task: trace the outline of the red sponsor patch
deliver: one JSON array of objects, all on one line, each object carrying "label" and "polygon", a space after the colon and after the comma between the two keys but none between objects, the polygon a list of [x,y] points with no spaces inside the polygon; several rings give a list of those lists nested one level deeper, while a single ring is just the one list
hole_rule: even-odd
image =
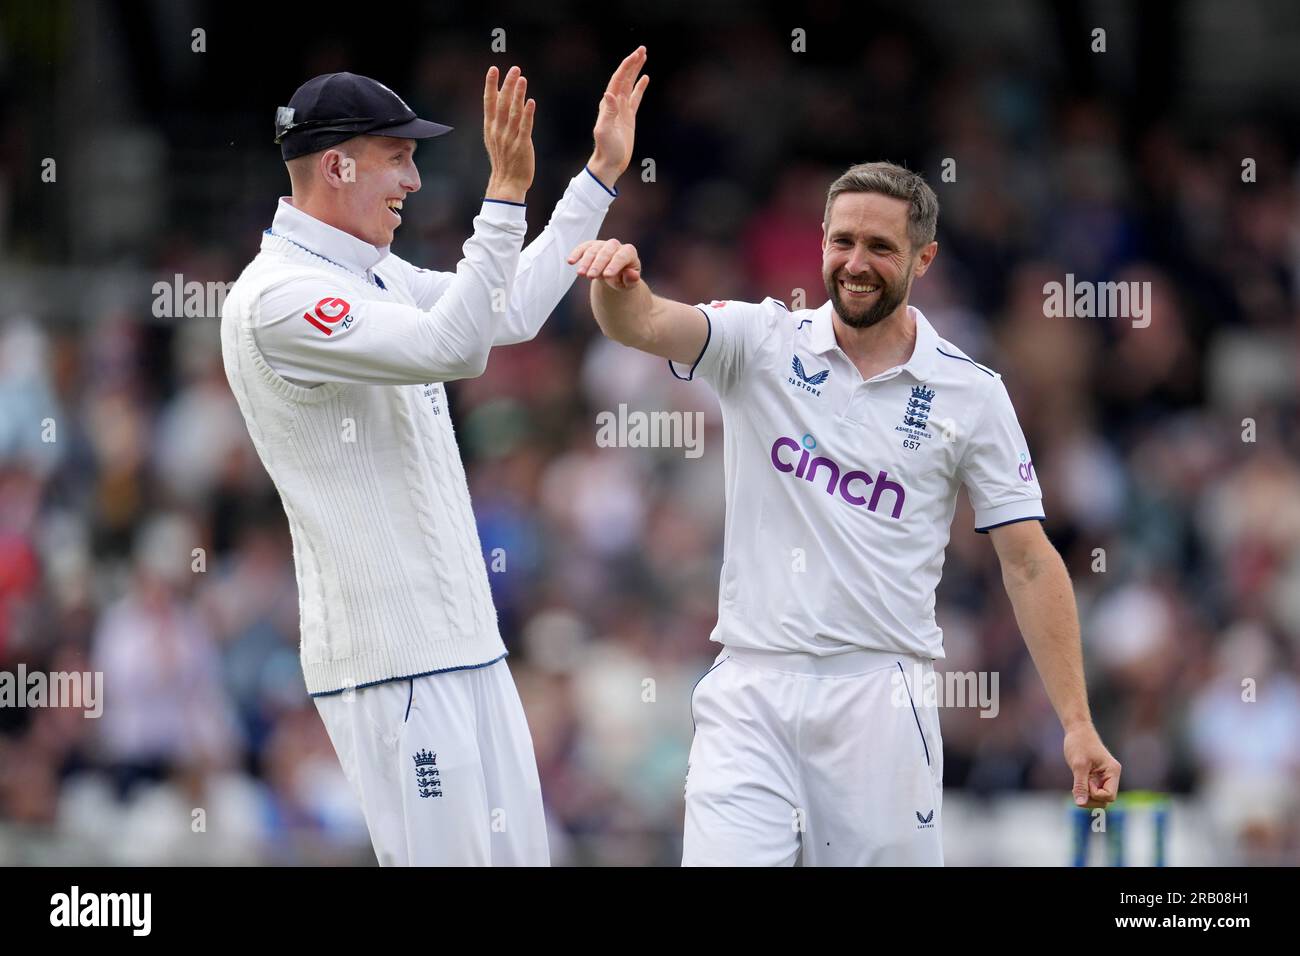
[{"label": "red sponsor patch", "polygon": [[721,300],[714,300],[709,304],[713,308],[721,308],[727,306],[727,301]]},{"label": "red sponsor patch", "polygon": [[303,317],[310,323],[327,335],[331,335],[334,329],[329,327],[343,321],[345,329],[350,323],[350,304],[344,299],[337,297],[326,297],[318,301],[313,312],[305,312]]}]

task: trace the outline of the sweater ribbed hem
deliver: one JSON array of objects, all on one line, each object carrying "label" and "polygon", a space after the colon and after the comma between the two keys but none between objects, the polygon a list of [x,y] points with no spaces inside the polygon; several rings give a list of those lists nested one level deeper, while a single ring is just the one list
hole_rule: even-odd
[{"label": "sweater ribbed hem", "polygon": [[[503,660],[508,656],[508,651],[493,659],[479,664],[472,664],[446,668],[414,674],[402,675],[359,685],[349,689],[356,690],[391,682],[416,679],[429,676],[472,669],[479,669],[490,666]],[[343,693],[350,688],[341,688],[333,691],[325,691],[309,694],[312,698],[330,696]]]},{"label": "sweater ribbed hem", "polygon": [[314,697],[425,674],[482,666],[506,655],[506,649],[498,633],[494,631],[468,640],[411,643],[367,648],[367,652],[337,661],[317,662],[302,661],[307,691]]}]

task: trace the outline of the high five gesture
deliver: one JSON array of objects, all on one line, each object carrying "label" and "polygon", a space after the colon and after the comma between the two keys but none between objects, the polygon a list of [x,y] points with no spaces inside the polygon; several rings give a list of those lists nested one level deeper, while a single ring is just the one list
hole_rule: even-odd
[{"label": "high five gesture", "polygon": [[497,87],[498,69],[494,66],[487,71],[484,92],[484,140],[492,168],[485,198],[521,202],[534,179],[535,161],[531,136],[536,105],[534,99],[525,99],[527,81],[517,66],[512,66],[507,73],[501,88]]},{"label": "high five gesture", "polygon": [[612,76],[599,104],[597,120],[593,131],[594,149],[587,169],[608,188],[612,189],[616,180],[626,169],[631,161],[635,135],[636,114],[649,81],[649,75],[638,76],[647,59],[645,46],[641,46],[623,60]]}]

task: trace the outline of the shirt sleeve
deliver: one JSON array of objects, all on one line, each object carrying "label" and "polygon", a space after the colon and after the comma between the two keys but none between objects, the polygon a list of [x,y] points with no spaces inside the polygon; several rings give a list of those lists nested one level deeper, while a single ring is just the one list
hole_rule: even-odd
[{"label": "shirt sleeve", "polygon": [[969,493],[975,513],[975,530],[983,534],[998,526],[1024,520],[1045,520],[1041,491],[1027,444],[1004,383],[999,375],[993,384],[991,393],[970,435],[958,467],[960,476]]},{"label": "shirt sleeve", "polygon": [[700,355],[690,367],[669,361],[669,370],[678,378],[689,381],[697,376],[712,385],[720,395],[729,391],[742,380],[759,346],[768,336],[777,321],[789,314],[782,305],[769,297],[759,304],[727,300],[696,304],[708,322],[708,334]]},{"label": "shirt sleeve", "polygon": [[254,339],[266,360],[280,376],[304,383],[419,384],[473,377],[483,372],[494,334],[509,304],[526,226],[523,206],[485,201],[455,274],[444,274],[436,300],[423,307],[394,302],[377,288],[359,295],[352,284],[342,288],[323,273],[305,273],[271,287],[260,297],[253,323]]},{"label": "shirt sleeve", "polygon": [[[532,340],[576,279],[576,271],[566,260],[570,251],[580,243],[595,238],[616,192],[606,187],[585,167],[569,184],[542,233],[524,248],[520,258],[507,314],[494,328],[492,345],[508,345]],[[446,289],[451,274],[409,268],[409,285],[415,301],[423,308],[431,308]]]}]

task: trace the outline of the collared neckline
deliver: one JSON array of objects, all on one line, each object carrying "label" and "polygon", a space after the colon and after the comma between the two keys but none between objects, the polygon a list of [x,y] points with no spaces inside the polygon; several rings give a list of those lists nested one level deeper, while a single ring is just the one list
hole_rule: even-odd
[{"label": "collared neckline", "polygon": [[[933,368],[936,352],[940,342],[939,336],[920,310],[910,304],[907,309],[916,324],[916,339],[911,357],[900,366],[895,366],[902,371],[907,371],[920,381],[925,381]],[[839,351],[848,361],[848,356],[839,349],[833,326],[833,304],[829,301],[814,312],[810,340],[811,349],[820,355],[832,350]]]},{"label": "collared neckline", "polygon": [[269,233],[287,240],[340,267],[364,277],[390,254],[390,246],[376,247],[354,236],[313,217],[294,206],[288,196],[280,198]]}]

